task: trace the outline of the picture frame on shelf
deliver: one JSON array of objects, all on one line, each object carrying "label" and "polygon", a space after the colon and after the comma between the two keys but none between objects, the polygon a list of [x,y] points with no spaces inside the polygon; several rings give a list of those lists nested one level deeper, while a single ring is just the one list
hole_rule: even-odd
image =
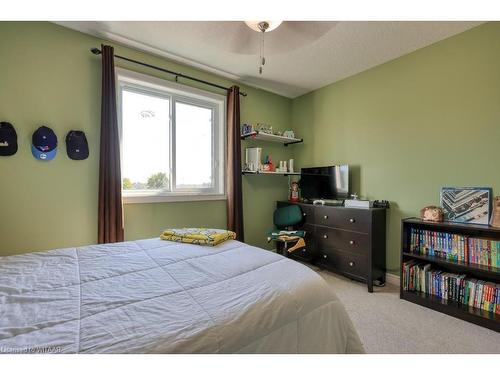
[{"label": "picture frame on shelf", "polygon": [[440,197],[440,204],[443,209],[444,221],[454,222],[468,224],[477,224],[488,225],[490,217],[492,201],[492,189],[488,187],[442,187]]}]

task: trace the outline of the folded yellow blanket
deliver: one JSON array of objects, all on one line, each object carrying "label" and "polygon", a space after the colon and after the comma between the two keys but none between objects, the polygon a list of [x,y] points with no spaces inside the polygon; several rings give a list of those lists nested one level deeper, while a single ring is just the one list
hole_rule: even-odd
[{"label": "folded yellow blanket", "polygon": [[194,244],[210,246],[214,246],[231,239],[236,239],[236,233],[227,230],[199,228],[183,228],[181,229],[166,229],[160,236],[161,239],[170,241]]}]

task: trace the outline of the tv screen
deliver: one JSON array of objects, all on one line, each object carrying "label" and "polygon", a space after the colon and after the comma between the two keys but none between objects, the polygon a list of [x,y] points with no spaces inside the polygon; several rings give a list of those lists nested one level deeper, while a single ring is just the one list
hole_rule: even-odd
[{"label": "tv screen", "polygon": [[307,168],[301,168],[301,177],[299,183],[302,197],[306,199],[345,199],[349,197],[349,169],[348,165],[338,165],[334,166]]}]

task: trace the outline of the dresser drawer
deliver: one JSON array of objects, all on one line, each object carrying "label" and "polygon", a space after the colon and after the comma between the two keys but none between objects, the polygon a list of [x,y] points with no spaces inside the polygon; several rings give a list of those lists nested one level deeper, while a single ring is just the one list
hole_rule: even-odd
[{"label": "dresser drawer", "polygon": [[350,252],[361,255],[369,255],[370,245],[368,234],[336,229],[327,227],[317,226],[316,229],[315,238],[319,248],[329,248],[335,250],[341,250],[346,252]]},{"label": "dresser drawer", "polygon": [[302,229],[306,232],[305,236],[306,244],[311,243],[313,243],[316,238],[315,232],[316,233],[317,226],[310,224],[304,224],[301,229]]},{"label": "dresser drawer", "polygon": [[369,233],[371,224],[370,219],[370,210],[344,208],[340,208],[333,210],[329,207],[315,207],[315,224],[320,225],[344,229],[365,233]]},{"label": "dresser drawer", "polygon": [[313,207],[309,205],[300,205],[301,211],[302,209],[303,223],[307,223],[310,224],[314,223],[314,207]]},{"label": "dresser drawer", "polygon": [[324,265],[337,271],[363,279],[367,279],[368,263],[368,257],[347,253],[342,251],[330,250],[324,250],[320,247],[318,263]]}]

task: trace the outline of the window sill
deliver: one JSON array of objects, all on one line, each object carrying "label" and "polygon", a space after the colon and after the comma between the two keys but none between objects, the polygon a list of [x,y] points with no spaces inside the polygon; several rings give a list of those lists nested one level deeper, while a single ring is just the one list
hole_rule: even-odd
[{"label": "window sill", "polygon": [[198,194],[196,195],[191,195],[127,195],[129,196],[123,195],[122,200],[124,204],[131,204],[152,203],[175,202],[181,202],[204,201],[225,200],[227,199],[226,195],[202,195]]}]

